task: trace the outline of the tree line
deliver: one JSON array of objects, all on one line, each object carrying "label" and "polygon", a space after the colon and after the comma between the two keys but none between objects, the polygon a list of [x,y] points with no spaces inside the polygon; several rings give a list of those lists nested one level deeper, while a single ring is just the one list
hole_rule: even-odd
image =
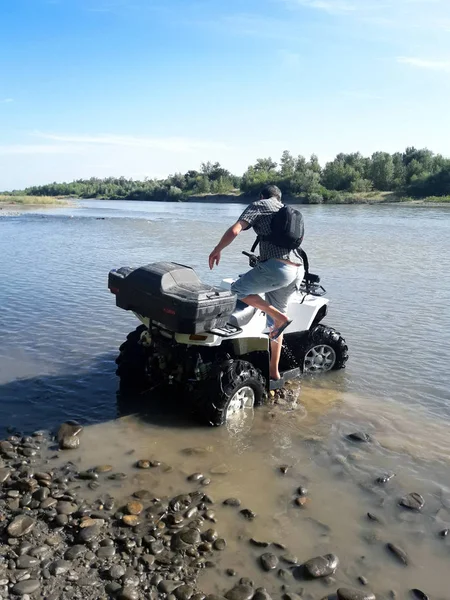
[{"label": "tree line", "polygon": [[203,163],[199,170],[191,170],[184,174],[176,173],[163,180],[147,179],[140,181],[119,177],[82,179],[67,183],[57,183],[30,187],[20,193],[37,196],[74,196],[82,198],[102,198],[136,200],[174,201],[187,199],[191,196],[210,194],[243,194],[254,197],[264,184],[270,183],[278,185],[285,195],[303,197],[306,202],[315,203],[339,201],[342,196],[349,193],[355,194],[376,191],[388,191],[403,195],[415,197],[443,196],[450,195],[450,160],[429,150],[409,147],[402,153],[376,152],[369,157],[364,157],[361,153],[339,154],[322,168],[316,155],[312,155],[308,160],[302,156],[295,157],[288,151],[284,151],[279,163],[269,158],[260,158],[240,177],[234,175],[217,163]]}]

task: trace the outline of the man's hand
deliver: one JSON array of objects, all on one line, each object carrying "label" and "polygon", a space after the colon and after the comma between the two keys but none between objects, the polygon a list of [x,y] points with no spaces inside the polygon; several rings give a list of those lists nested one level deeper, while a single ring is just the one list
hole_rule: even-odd
[{"label": "man's hand", "polygon": [[213,269],[214,265],[219,265],[219,264],[221,257],[221,251],[216,248],[211,252],[211,253],[209,257],[209,266],[211,270]]}]

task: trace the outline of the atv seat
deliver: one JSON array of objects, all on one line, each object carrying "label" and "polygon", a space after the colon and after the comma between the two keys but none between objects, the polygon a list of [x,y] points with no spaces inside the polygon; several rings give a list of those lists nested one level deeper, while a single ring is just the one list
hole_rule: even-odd
[{"label": "atv seat", "polygon": [[254,316],[257,309],[244,303],[238,299],[235,310],[228,320],[230,324],[236,327],[240,328],[248,324]]}]

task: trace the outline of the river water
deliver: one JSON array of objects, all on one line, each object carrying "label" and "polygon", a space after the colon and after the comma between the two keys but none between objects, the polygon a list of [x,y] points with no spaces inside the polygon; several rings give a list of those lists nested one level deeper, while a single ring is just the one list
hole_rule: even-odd
[{"label": "river water", "polygon": [[[219,521],[229,543],[222,561],[276,591],[282,582],[260,572],[241,537],[252,536],[282,541],[300,560],[335,551],[341,559],[335,585],[355,586],[359,575],[365,576],[379,599],[396,590],[399,598],[410,598],[409,589],[421,588],[433,599],[449,599],[450,540],[437,535],[450,524],[450,207],[386,206],[302,206],[306,225],[305,248],[309,255],[313,272],[319,272],[331,302],[326,323],[341,331],[348,342],[350,357],[346,370],[318,379],[306,379],[298,389],[298,408],[278,406],[261,408],[239,428],[203,429],[190,422],[167,403],[146,405],[145,416],[135,415],[136,407],[117,404],[114,360],[119,345],[138,322],[116,307],[106,285],[110,268],[172,259],[193,266],[202,278],[217,283],[248,268],[240,250],[250,248],[253,234],[245,233],[223,255],[220,267],[211,274],[207,268],[207,256],[227,226],[239,216],[242,205],[180,204],[98,201],[83,201],[73,207],[41,210],[0,218],[0,434],[9,427],[23,431],[53,427],[69,417],[86,424],[78,459],[84,468],[106,461],[127,472],[131,467],[130,450],[136,458],[157,458],[173,466],[171,473],[131,475],[119,493],[128,494],[136,484],[164,494],[186,490],[186,476],[195,471],[209,472],[220,464],[227,474],[212,474],[211,495],[219,500],[234,495],[259,515],[252,523],[237,520],[229,509],[218,508]],[[427,503],[420,514],[398,508],[399,498],[412,491],[421,493]],[[386,552],[385,543],[397,543],[410,554],[411,566],[403,567]],[[374,443],[359,446],[346,441],[346,434],[359,430],[372,434]],[[297,486],[307,485],[311,502],[303,510],[292,505]],[[226,583],[219,572],[204,577],[204,588],[220,591]],[[335,590],[314,582],[306,591],[318,599]],[[374,478],[391,470],[397,476],[385,487],[374,485]],[[386,525],[375,525],[366,518],[367,511],[378,513]],[[186,456],[183,448],[202,447],[203,453]],[[283,463],[292,467],[283,477],[278,470]]]}]

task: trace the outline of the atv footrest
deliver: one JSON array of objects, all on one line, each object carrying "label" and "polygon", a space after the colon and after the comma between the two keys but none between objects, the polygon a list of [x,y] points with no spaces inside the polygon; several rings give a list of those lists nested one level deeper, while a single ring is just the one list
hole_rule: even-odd
[{"label": "atv footrest", "polygon": [[287,382],[300,378],[301,374],[300,368],[296,368],[291,370],[282,372],[281,375],[281,379],[277,380],[270,380],[270,391],[274,391],[283,388]]},{"label": "atv footrest", "polygon": [[208,332],[218,336],[221,337],[227,338],[240,333],[243,331],[240,327],[234,327],[236,326],[230,324],[226,324],[225,326],[218,328],[214,328],[209,330]]}]

